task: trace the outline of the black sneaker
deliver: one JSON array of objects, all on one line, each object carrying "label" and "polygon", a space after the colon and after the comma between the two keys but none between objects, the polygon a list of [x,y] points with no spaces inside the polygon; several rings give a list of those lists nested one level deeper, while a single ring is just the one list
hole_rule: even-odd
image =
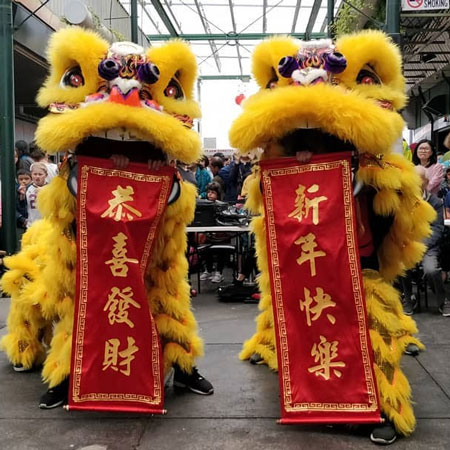
[{"label": "black sneaker", "polygon": [[418,355],[420,351],[419,347],[415,344],[413,343],[409,343],[411,344],[408,344],[404,351],[405,354],[413,356],[417,356]]},{"label": "black sneaker", "polygon": [[444,302],[439,308],[439,312],[445,317],[450,317],[450,301],[447,299],[446,298]]},{"label": "black sneaker", "polygon": [[417,301],[416,297],[413,295],[412,295],[410,300],[405,300],[403,303],[403,310],[404,314],[409,316],[413,315],[415,310],[416,310],[418,302]]},{"label": "black sneaker", "polygon": [[386,420],[385,423],[380,425],[373,429],[372,433],[370,435],[370,440],[377,444],[384,445],[388,445],[394,443],[397,438],[397,435],[394,427],[391,422]]},{"label": "black sneaker", "polygon": [[179,367],[175,366],[174,381],[174,386],[179,387],[186,388],[195,393],[202,395],[210,395],[214,393],[214,389],[211,383],[198,373],[198,369],[194,367],[191,374],[182,371]]},{"label": "black sneaker", "polygon": [[67,377],[63,382],[56,386],[50,389],[41,397],[39,405],[40,409],[52,409],[67,403],[68,397],[69,380]]},{"label": "black sneaker", "polygon": [[252,354],[249,360],[251,364],[256,365],[260,365],[265,363],[264,360],[264,359],[260,354],[256,353],[255,353],[253,354]]},{"label": "black sneaker", "polygon": [[25,367],[20,363],[13,365],[13,370],[16,372],[22,372],[26,373],[27,372],[31,372],[33,371],[33,367],[27,368]]}]

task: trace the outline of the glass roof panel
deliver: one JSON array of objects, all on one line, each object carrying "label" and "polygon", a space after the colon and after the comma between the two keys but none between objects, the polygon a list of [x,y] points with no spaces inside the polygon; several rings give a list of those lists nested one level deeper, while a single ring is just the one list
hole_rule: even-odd
[{"label": "glass roof panel", "polygon": [[194,3],[192,7],[190,3],[188,6],[181,4],[176,6],[172,4],[171,9],[176,17],[181,29],[183,34],[205,33],[204,29],[196,8]]},{"label": "glass roof panel", "polygon": [[291,32],[295,9],[294,7],[289,7],[287,8],[276,8],[267,13],[267,30],[272,33],[289,33]]}]

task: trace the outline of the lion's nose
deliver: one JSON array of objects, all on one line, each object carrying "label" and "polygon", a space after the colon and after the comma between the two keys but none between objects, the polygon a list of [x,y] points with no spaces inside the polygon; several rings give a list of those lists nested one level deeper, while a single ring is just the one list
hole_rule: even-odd
[{"label": "lion's nose", "polygon": [[109,97],[108,101],[110,102],[136,107],[141,107],[141,101],[139,97],[139,90],[137,87],[133,87],[125,92],[117,85],[112,87]]}]

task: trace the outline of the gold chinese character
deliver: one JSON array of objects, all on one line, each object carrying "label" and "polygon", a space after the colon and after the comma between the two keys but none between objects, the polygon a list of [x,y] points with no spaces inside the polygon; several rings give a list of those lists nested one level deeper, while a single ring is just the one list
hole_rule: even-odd
[{"label": "gold chinese character", "polygon": [[109,322],[112,326],[115,323],[125,323],[131,327],[129,328],[134,328],[134,324],[128,317],[128,309],[131,305],[140,310],[141,306],[132,298],[133,292],[131,287],[127,287],[122,290],[114,286],[108,296],[108,300],[104,307],[103,311],[109,310],[108,315]]},{"label": "gold chinese character", "polygon": [[[288,217],[295,217],[300,223],[304,217],[308,217],[309,212],[312,208],[313,213],[312,216],[313,216],[312,220],[314,225],[317,225],[319,222],[319,203],[328,199],[326,196],[319,196],[310,198],[306,197],[305,191],[305,186],[299,184],[298,188],[295,191],[297,195],[295,202],[296,209],[290,213]],[[312,184],[306,191],[306,192],[311,194],[315,193],[319,190],[319,186],[316,184]]]},{"label": "gold chinese character", "polygon": [[[304,292],[305,299],[303,302],[300,298],[300,311],[306,310],[306,314],[307,322],[308,326],[311,326],[311,320],[314,321],[318,319],[321,315],[322,311],[326,308],[331,307],[335,307],[336,303],[331,300],[331,295],[324,293],[323,289],[319,287],[316,288],[316,295],[312,298],[310,294],[310,290],[305,287]],[[335,318],[332,314],[327,314],[328,319],[333,325],[335,322]],[[311,307],[313,300],[316,302],[315,306]],[[311,313],[313,314],[311,319]]]},{"label": "gold chinese character", "polygon": [[[135,345],[135,340],[131,337],[127,337],[128,348],[119,352],[120,340],[116,338],[109,339],[105,343],[105,348],[103,366],[102,370],[104,371],[109,368],[115,371],[119,371],[128,377],[130,374],[130,367],[131,363],[135,358],[134,354],[140,349]],[[119,363],[119,356],[121,360]]]},{"label": "gold chinese character", "polygon": [[127,254],[126,241],[128,238],[124,233],[120,232],[115,236],[113,237],[113,241],[115,241],[112,252],[113,256],[110,260],[106,261],[105,264],[110,264],[111,265],[110,269],[114,277],[126,277],[128,272],[128,267],[125,263],[130,263],[137,264],[139,260],[127,258]]},{"label": "gold chinese character", "polygon": [[317,244],[315,241],[316,237],[313,233],[310,233],[305,236],[302,236],[295,241],[295,244],[300,245],[302,250],[301,255],[297,260],[297,263],[300,265],[306,261],[310,261],[311,276],[315,276],[316,274],[315,258],[318,257],[326,256],[325,252],[319,250],[315,251]]},{"label": "gold chinese character", "polygon": [[332,362],[337,356],[337,351],[338,341],[328,342],[325,337],[321,335],[319,344],[314,344],[311,351],[311,356],[313,356],[315,361],[318,365],[308,368],[309,372],[322,377],[326,380],[330,380],[330,368],[336,376],[340,378],[343,374],[338,370],[334,368],[339,367],[344,367],[347,365],[341,361]]},{"label": "gold chinese character", "polygon": [[119,221],[123,218],[127,218],[128,220],[132,220],[135,218],[130,213],[124,210],[124,208],[126,209],[138,217],[142,216],[141,212],[129,205],[124,202],[133,202],[133,198],[134,190],[130,185],[123,189],[119,184],[116,189],[117,190],[112,191],[114,198],[108,201],[109,207],[101,216],[102,218],[107,217],[114,217],[114,221]]}]

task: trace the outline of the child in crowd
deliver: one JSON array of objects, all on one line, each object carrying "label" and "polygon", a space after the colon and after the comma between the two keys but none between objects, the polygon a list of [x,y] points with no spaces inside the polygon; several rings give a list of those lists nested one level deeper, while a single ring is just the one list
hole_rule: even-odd
[{"label": "child in crowd", "polygon": [[[206,233],[206,238],[204,242],[216,247],[206,248],[205,255],[205,263],[206,269],[200,276],[200,280],[210,280],[214,283],[219,283],[223,281],[223,276],[222,274],[225,263],[225,256],[223,253],[227,251],[226,248],[217,247],[221,244],[230,244],[230,233],[224,232],[215,232],[213,233]],[[207,187],[206,194],[209,201],[221,203],[220,200],[222,193],[220,184],[216,182],[211,182]],[[216,259],[216,271],[213,273],[214,261]]]},{"label": "child in crowd", "polygon": [[30,144],[30,155],[32,159],[36,162],[41,162],[45,164],[47,168],[47,173],[46,182],[49,183],[54,177],[58,175],[59,169],[58,171],[58,166],[54,163],[49,161],[47,153],[41,149],[40,149],[34,142]]},{"label": "child in crowd", "polygon": [[17,186],[16,209],[16,222],[18,227],[22,229],[26,229],[26,225],[28,217],[27,204],[26,195],[26,191],[28,187],[32,181],[31,174],[28,170],[24,169],[19,169],[17,172]]},{"label": "child in crowd", "polygon": [[26,223],[27,229],[36,221],[42,218],[40,212],[38,211],[36,202],[38,194],[42,187],[47,184],[46,179],[48,175],[47,168],[46,164],[41,162],[36,162],[31,165],[31,174],[32,182],[26,190],[26,197],[28,218]]}]

